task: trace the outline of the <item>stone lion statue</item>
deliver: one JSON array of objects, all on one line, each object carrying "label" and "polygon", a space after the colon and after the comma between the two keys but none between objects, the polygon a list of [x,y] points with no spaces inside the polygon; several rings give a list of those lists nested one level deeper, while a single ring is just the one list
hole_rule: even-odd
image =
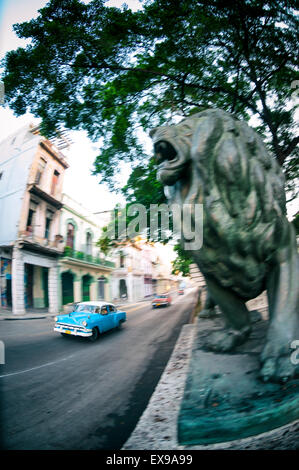
[{"label": "stone lion statue", "polygon": [[299,371],[290,359],[294,342],[299,339],[298,262],[295,231],[287,219],[283,174],[275,160],[267,151],[259,135],[244,122],[238,120],[232,115],[219,109],[208,109],[183,120],[177,125],[159,127],[150,132],[158,165],[158,178],[165,186],[165,193],[170,204],[203,204],[203,244],[201,249],[189,252],[206,279],[208,295],[202,316],[212,314],[216,303],[225,317],[226,329],[215,332],[209,337],[209,348],[215,351],[229,351],[246,340],[250,332],[250,317],[245,303],[266,290],[269,304],[269,325],[261,359],[260,377],[265,381],[285,381],[295,376]]}]

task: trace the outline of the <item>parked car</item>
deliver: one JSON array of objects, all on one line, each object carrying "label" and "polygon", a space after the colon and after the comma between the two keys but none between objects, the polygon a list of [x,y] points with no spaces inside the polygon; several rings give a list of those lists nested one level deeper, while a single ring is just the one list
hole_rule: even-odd
[{"label": "parked car", "polygon": [[184,293],[184,289],[179,289],[178,292],[179,295],[183,295]]},{"label": "parked car", "polygon": [[91,341],[95,341],[99,336],[99,334],[114,328],[120,328],[122,324],[126,321],[126,312],[118,310],[114,304],[109,303],[102,301],[89,301],[85,302],[81,302],[76,304],[72,312],[67,315],[60,315],[55,318],[55,322],[54,331],[61,333],[64,336],[70,335],[88,337]]},{"label": "parked car", "polygon": [[171,298],[169,294],[157,294],[153,300],[152,301],[152,308],[154,308],[162,306],[166,307],[171,305]]}]

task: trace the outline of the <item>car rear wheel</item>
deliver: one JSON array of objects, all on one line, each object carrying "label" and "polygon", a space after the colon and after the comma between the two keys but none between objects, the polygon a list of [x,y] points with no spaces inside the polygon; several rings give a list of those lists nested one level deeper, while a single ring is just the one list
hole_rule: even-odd
[{"label": "car rear wheel", "polygon": [[97,329],[96,327],[92,329],[92,334],[89,338],[90,341],[93,342],[97,340],[99,336],[99,332],[98,327]]}]

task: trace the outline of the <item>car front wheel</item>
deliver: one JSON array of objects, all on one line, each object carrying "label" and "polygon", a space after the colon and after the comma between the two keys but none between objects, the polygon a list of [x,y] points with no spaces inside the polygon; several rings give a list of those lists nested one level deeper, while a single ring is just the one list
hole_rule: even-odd
[{"label": "car front wheel", "polygon": [[92,329],[92,334],[89,338],[90,341],[93,342],[97,340],[99,336],[99,332],[98,327],[97,329],[96,327]]}]

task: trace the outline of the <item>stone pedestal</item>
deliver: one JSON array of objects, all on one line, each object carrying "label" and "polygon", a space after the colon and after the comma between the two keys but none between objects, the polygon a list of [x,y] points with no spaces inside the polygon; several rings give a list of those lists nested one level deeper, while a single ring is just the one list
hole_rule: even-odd
[{"label": "stone pedestal", "polygon": [[267,321],[256,313],[252,315],[253,329],[249,339],[242,345],[235,349],[233,353],[218,354],[205,350],[205,338],[213,331],[221,326],[221,317],[214,320],[202,319],[198,320],[196,337],[194,343],[186,385],[178,420],[178,442],[182,445],[208,445],[236,440],[258,435],[284,426],[299,419],[299,380],[292,380],[284,384],[262,383],[258,376],[260,368],[259,357],[267,328]]}]

